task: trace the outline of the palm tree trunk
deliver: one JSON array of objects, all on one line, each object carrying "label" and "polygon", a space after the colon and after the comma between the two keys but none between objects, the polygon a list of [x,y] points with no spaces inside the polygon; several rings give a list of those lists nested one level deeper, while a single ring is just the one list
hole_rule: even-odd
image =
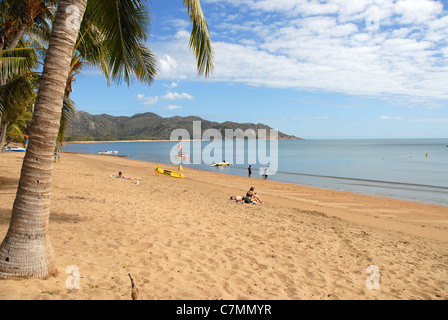
[{"label": "palm tree trunk", "polygon": [[19,29],[16,33],[11,41],[12,42],[8,44],[8,48],[11,49],[16,48],[20,40],[25,32],[27,25],[24,23],[20,25]]},{"label": "palm tree trunk", "polygon": [[50,198],[53,169],[53,154],[58,132],[65,87],[68,76],[72,56],[80,25],[82,19],[73,19],[72,11],[67,12],[68,6],[76,6],[81,17],[85,11],[87,0],[60,0],[56,18],[53,24],[53,28],[34,111],[33,119],[30,128],[30,135],[29,142],[22,167],[21,175],[8,231],[0,247],[0,278],[21,278],[25,277],[48,278],[57,272],[54,259],[54,254],[48,231],[50,211]]},{"label": "palm tree trunk", "polygon": [[2,128],[1,119],[1,111],[0,113],[0,152],[2,152],[4,147],[6,143],[6,137],[8,125],[6,122],[4,124]]}]

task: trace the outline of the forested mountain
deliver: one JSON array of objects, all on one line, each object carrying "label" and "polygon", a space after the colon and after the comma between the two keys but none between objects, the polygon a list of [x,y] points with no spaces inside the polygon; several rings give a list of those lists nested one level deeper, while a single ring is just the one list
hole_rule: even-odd
[{"label": "forested mountain", "polygon": [[[194,116],[183,117],[177,116],[165,118],[151,112],[138,114],[130,117],[118,116],[113,116],[105,114],[97,115],[92,115],[83,111],[78,111],[69,121],[65,138],[66,141],[87,141],[92,140],[96,141],[115,140],[169,140],[172,132],[176,129],[186,129],[189,133],[191,138],[193,138],[193,121],[201,121],[201,128],[202,132],[208,129],[217,129],[221,132],[223,140],[225,137],[225,129],[241,129],[244,131],[251,128],[257,133],[259,129],[266,129],[266,133],[269,139],[270,127],[263,124],[237,123],[229,121],[222,123],[208,121]],[[298,138],[278,131],[278,139],[300,139]]]}]

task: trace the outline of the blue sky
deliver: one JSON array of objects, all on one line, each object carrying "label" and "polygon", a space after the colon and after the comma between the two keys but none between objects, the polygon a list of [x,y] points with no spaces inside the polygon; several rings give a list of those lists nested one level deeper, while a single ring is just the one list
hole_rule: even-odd
[{"label": "blue sky", "polygon": [[151,0],[151,33],[148,43],[159,59],[159,73],[157,81],[151,86],[135,82],[129,87],[125,84],[108,87],[100,72],[87,69],[77,78],[72,96],[78,109],[94,114],[105,113],[118,116],[131,116],[137,113],[153,112],[164,117],[196,115],[207,120],[264,123],[283,132],[307,139],[324,138],[448,138],[448,5],[446,1],[416,0],[202,0],[201,4],[211,30],[215,53],[215,64],[213,76],[207,79],[197,76],[195,59],[188,47],[191,25],[181,0]]}]

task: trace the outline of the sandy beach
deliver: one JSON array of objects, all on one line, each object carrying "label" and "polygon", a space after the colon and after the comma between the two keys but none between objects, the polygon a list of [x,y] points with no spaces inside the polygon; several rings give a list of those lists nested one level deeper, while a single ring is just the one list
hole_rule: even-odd
[{"label": "sandy beach", "polygon": [[[59,162],[54,162],[54,171],[50,223],[50,235],[55,252],[58,275],[46,280],[0,280],[0,299],[76,299],[131,299],[130,273],[138,287],[141,299],[289,299],[448,299],[448,207],[308,187],[184,168],[185,180],[155,174],[155,164],[112,156],[63,153]],[[24,153],[6,152],[0,154],[0,238],[4,238],[8,228]],[[237,203],[228,199],[232,195],[244,195],[252,185],[265,203],[254,205]],[[72,265],[79,270],[79,289],[67,289],[67,283],[72,283]],[[371,273],[366,271],[369,266],[380,273],[377,288],[369,286]],[[134,180],[110,178],[119,171],[126,175],[143,178],[138,185]],[[163,165],[169,170],[176,167]]]}]

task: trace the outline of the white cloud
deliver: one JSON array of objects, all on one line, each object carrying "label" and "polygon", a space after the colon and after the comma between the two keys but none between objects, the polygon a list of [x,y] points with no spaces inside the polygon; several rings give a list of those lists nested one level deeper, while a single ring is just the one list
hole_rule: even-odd
[{"label": "white cloud", "polygon": [[151,107],[155,105],[158,101],[159,99],[157,96],[153,97],[146,97],[145,94],[137,94],[137,99],[140,101],[142,101],[144,107]]},{"label": "white cloud", "polygon": [[430,0],[402,0],[395,3],[394,8],[395,13],[400,14],[399,22],[403,24],[416,24],[429,22],[435,18],[443,9],[443,5],[441,2]]},{"label": "white cloud", "polygon": [[159,59],[159,63],[160,67],[159,73],[162,75],[168,75],[172,77],[176,72],[178,65],[176,59],[171,56],[167,54],[162,57],[164,58]]},{"label": "white cloud", "polygon": [[[385,97],[398,96],[409,101],[426,102],[448,99],[448,18],[443,15],[442,1],[426,0],[330,0],[323,2],[315,0],[248,0],[243,2],[235,0],[202,0],[211,11],[215,6],[216,14],[223,19],[208,21],[214,38],[215,58],[215,69],[212,81],[243,83],[249,85],[282,88],[295,88],[299,90],[318,90],[354,95]],[[157,50],[164,56],[160,76],[164,79],[184,79],[197,80],[196,65],[192,52],[188,48],[189,33],[182,30],[173,36],[172,41],[156,44]],[[372,6],[379,11],[379,28],[373,31],[366,27],[366,20],[371,13]],[[246,11],[243,21],[236,23],[233,18],[227,20],[223,14],[230,5],[233,16]]]},{"label": "white cloud", "polygon": [[164,84],[163,86],[164,86],[168,88],[174,88],[178,86],[178,83],[176,82],[170,82],[172,83],[168,85]]},{"label": "white cloud", "polygon": [[332,118],[328,116],[311,116],[303,115],[301,116],[283,116],[278,118],[270,119],[269,120],[269,121],[286,122],[308,121],[317,120],[329,120]]},{"label": "white cloud", "polygon": [[181,107],[183,106],[173,105],[169,105],[165,108],[169,110],[175,110],[183,108]]},{"label": "white cloud", "polygon": [[167,92],[167,94],[161,97],[162,99],[167,100],[176,100],[185,99],[192,100],[193,98],[194,97],[189,94],[184,92],[184,93],[171,92]]},{"label": "white cloud", "polygon": [[182,19],[171,19],[169,22],[172,27],[182,28],[182,29],[186,28],[190,26],[190,22],[186,20]]},{"label": "white cloud", "polygon": [[448,118],[418,118],[416,119],[409,119],[408,121],[412,122],[425,123],[448,123]]},{"label": "white cloud", "polygon": [[[194,99],[192,95],[189,94],[184,92],[182,93],[172,92],[168,91],[165,95],[160,97],[158,96],[148,97],[144,95],[146,94],[137,94],[136,96],[138,100],[142,102],[143,106],[148,107],[152,107],[158,102],[161,100],[184,100],[182,99],[192,100]],[[166,108],[171,110],[183,108],[181,106],[171,105],[167,106]],[[174,82],[172,83],[171,83],[170,87],[174,87],[178,84]]]},{"label": "white cloud", "polygon": [[446,123],[448,122],[448,118],[406,118],[399,116],[390,116],[382,115],[380,118],[384,120],[388,120],[389,121],[393,120],[398,121],[403,121],[415,123]]},{"label": "white cloud", "polygon": [[382,115],[380,118],[383,120],[389,120],[387,121],[394,120],[404,120],[404,118],[399,116],[390,116]]}]

